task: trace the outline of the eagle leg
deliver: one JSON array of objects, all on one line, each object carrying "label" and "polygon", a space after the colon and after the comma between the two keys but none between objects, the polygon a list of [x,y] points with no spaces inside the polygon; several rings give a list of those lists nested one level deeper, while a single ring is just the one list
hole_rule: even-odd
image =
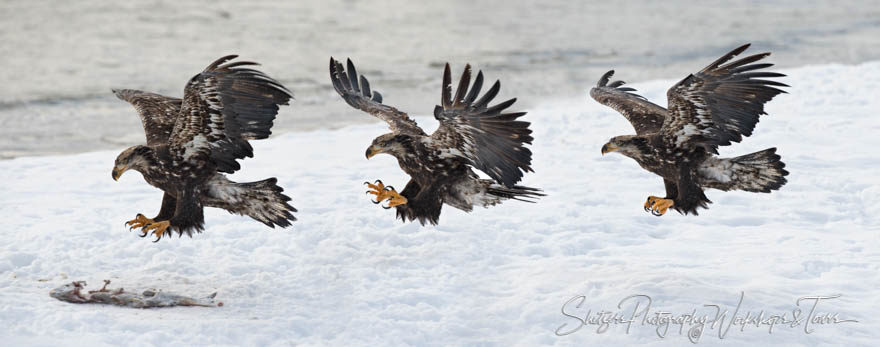
[{"label": "eagle leg", "polygon": [[649,196],[646,201],[644,205],[644,209],[646,212],[650,212],[655,216],[661,216],[665,214],[669,208],[674,205],[674,200],[671,199],[661,198],[654,196]]},{"label": "eagle leg", "polygon": [[148,225],[142,229],[143,233],[140,237],[145,237],[150,231],[156,236],[156,240],[153,241],[154,243],[159,241],[166,231],[170,226],[170,221],[162,221],[160,222],[155,222]]},{"label": "eagle leg", "polygon": [[150,224],[154,223],[154,220],[147,218],[142,214],[138,213],[135,218],[126,222],[125,225],[130,227],[130,231],[136,228],[142,228]]},{"label": "eagle leg", "polygon": [[375,204],[379,204],[385,200],[389,200],[388,206],[383,206],[383,208],[388,209],[395,206],[406,204],[408,200],[397,192],[396,191],[393,186],[385,186],[381,180],[376,180],[375,184],[365,183],[371,190],[366,191],[366,194],[371,194],[376,195],[376,200],[370,200]]}]

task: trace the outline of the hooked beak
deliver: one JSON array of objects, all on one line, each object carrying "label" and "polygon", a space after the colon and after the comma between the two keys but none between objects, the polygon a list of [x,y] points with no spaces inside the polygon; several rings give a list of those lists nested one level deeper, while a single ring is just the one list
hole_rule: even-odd
[{"label": "hooked beak", "polygon": [[372,145],[367,149],[365,154],[367,159],[369,159],[373,156],[380,153],[384,150],[384,148],[376,146],[377,145]]},{"label": "hooked beak", "polygon": [[112,172],[112,178],[115,180],[113,181],[118,181],[119,177],[126,171],[128,170],[128,166],[120,168],[116,167],[115,167]]},{"label": "hooked beak", "polygon": [[605,144],[601,149],[602,155],[603,155],[607,153],[615,151],[619,149],[620,148],[609,144]]}]

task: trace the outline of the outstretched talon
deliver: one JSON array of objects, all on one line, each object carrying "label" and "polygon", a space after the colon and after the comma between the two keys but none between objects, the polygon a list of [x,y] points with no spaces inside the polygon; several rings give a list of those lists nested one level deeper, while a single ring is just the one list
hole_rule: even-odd
[{"label": "outstretched talon", "polygon": [[376,180],[375,184],[365,183],[370,189],[365,193],[376,195],[376,200],[371,200],[375,204],[379,204],[385,200],[389,200],[388,206],[383,206],[383,208],[388,209],[395,206],[406,204],[408,200],[397,192],[396,191],[393,186],[385,186],[381,180]]},{"label": "outstretched talon", "polygon": [[125,225],[130,227],[130,231],[136,228],[142,228],[152,223],[154,223],[154,220],[147,218],[143,215],[139,213],[140,214],[137,214],[135,218],[131,220],[126,222]]},{"label": "outstretched talon", "polygon": [[373,184],[366,182],[363,183],[368,186],[371,190],[366,191],[366,194],[371,194],[376,195],[376,200],[371,200],[374,204],[378,204],[385,199],[385,195],[387,192],[387,188],[382,182],[382,181],[377,179]]},{"label": "outstretched talon", "polygon": [[394,188],[390,186],[386,187],[386,192],[387,192],[386,196],[389,200],[388,206],[382,206],[386,209],[389,209],[395,206],[407,204],[408,200],[407,199],[394,190]]},{"label": "outstretched talon", "polygon": [[169,227],[171,222],[167,221],[162,221],[160,222],[155,222],[148,225],[142,229],[143,233],[140,237],[146,237],[147,234],[151,232],[156,236],[156,240],[153,241],[154,243],[159,241]]},{"label": "outstretched talon", "polygon": [[671,199],[667,199],[654,196],[649,196],[646,201],[644,205],[644,209],[646,212],[650,212],[655,216],[661,216],[666,213],[668,209],[674,205],[674,201]]}]

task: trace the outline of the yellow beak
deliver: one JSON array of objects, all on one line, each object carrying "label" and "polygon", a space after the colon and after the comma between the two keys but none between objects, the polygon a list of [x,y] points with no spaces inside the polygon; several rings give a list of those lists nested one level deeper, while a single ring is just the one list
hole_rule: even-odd
[{"label": "yellow beak", "polygon": [[371,145],[366,151],[366,158],[369,159],[377,154],[381,153],[384,149],[384,148],[373,145]]},{"label": "yellow beak", "polygon": [[607,153],[615,151],[619,149],[620,148],[609,144],[605,144],[602,148],[601,150],[602,154],[603,155]]},{"label": "yellow beak", "polygon": [[128,170],[128,169],[127,165],[126,167],[118,168],[114,168],[112,172],[112,178],[115,180],[113,181],[118,181],[119,177],[126,171]]}]

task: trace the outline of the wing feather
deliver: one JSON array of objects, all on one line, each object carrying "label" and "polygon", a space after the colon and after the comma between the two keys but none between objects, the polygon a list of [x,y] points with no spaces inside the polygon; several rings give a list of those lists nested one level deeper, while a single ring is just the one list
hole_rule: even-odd
[{"label": "wing feather", "polygon": [[216,163],[218,171],[232,173],[241,167],[235,160],[253,156],[253,149],[247,140],[268,138],[269,134],[280,105],[287,105],[289,100],[293,97],[291,92],[277,81],[257,70],[245,66],[253,66],[257,63],[243,61],[224,64],[238,56],[230,55],[216,60],[202,72],[191,79],[185,87],[182,108],[169,141],[170,145],[185,161],[200,155],[206,156]]},{"label": "wing feather", "polygon": [[145,133],[148,146],[159,146],[167,143],[175,124],[181,108],[182,100],[178,98],[167,97],[158,94],[128,89],[114,89],[113,92],[118,98],[126,101],[134,106],[141,120]]},{"label": "wing feather", "polygon": [[500,184],[510,187],[520,181],[524,173],[532,171],[531,164],[531,151],[524,146],[532,142],[530,123],[518,120],[526,112],[502,113],[515,103],[516,99],[511,99],[490,107],[488,105],[498,93],[500,89],[500,82],[496,82],[481,99],[475,102],[483,83],[482,71],[478,73],[468,92],[472,68],[467,64],[459,82],[454,98],[451,91],[451,73],[448,63],[444,71],[441,104],[435,107],[434,116],[440,123],[439,128],[432,134],[430,144],[441,152],[441,156],[461,157],[474,167],[484,172]]},{"label": "wing feather", "polygon": [[637,90],[627,87],[622,87],[626,82],[618,80],[619,81],[609,82],[614,73],[614,69],[605,73],[598,82],[596,87],[591,89],[590,95],[594,100],[619,112],[629,121],[636,131],[637,135],[642,135],[656,133],[662,126],[667,113],[666,109],[649,101],[643,97],[634,93]]},{"label": "wing feather", "polygon": [[338,94],[351,106],[368,113],[386,122],[393,132],[415,135],[425,135],[424,131],[405,113],[382,103],[383,97],[379,92],[371,90],[368,80],[362,75],[358,78],[356,68],[350,59],[347,60],[347,71],[340,62],[331,57],[329,66],[331,81]]},{"label": "wing feather", "polygon": [[750,136],[761,115],[765,115],[764,104],[777,95],[786,92],[775,87],[789,87],[785,84],[777,81],[762,79],[784,77],[784,74],[758,70],[774,66],[768,63],[755,63],[767,57],[770,53],[755,54],[730,62],[733,58],[747,49],[750,44],[746,44],[731,51],[695,74],[690,75],[671,88],[667,93],[669,104],[669,113],[661,132],[669,137],[675,146],[699,145],[717,154],[717,147],[741,141],[743,137]]},{"label": "wing feather", "polygon": [[[467,92],[470,85],[470,79],[471,73],[469,64],[467,65],[460,79],[459,85],[456,90],[456,94],[453,100],[452,107],[457,108],[462,106]],[[449,64],[447,62],[446,66],[447,70],[449,68]]]}]

